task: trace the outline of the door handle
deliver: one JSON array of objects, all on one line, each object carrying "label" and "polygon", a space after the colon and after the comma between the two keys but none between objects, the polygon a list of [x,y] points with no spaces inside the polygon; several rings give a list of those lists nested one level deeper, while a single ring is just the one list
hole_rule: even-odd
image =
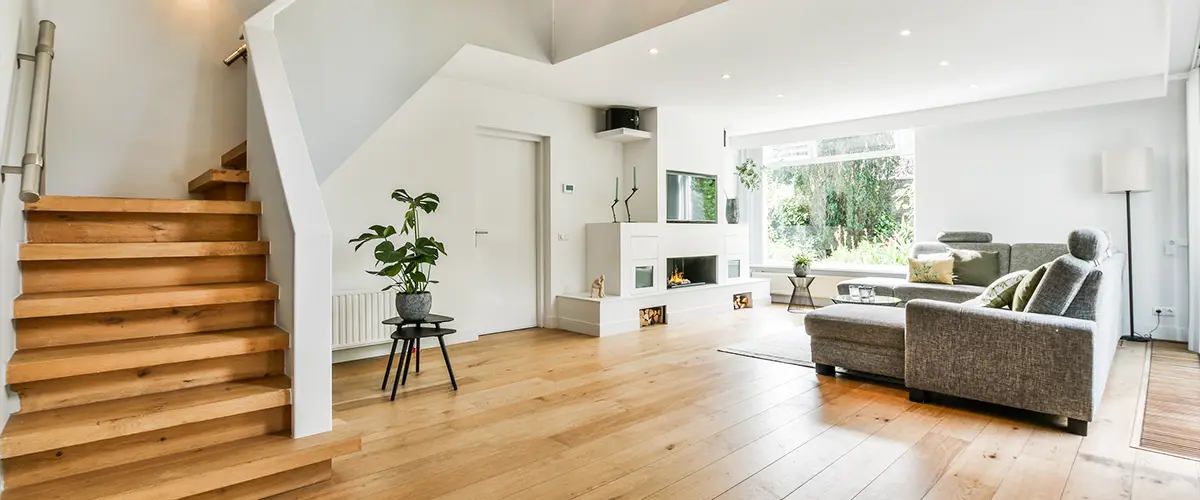
[{"label": "door handle", "polygon": [[486,235],[490,233],[487,231],[476,230],[475,233],[477,235]]},{"label": "door handle", "polygon": [[482,230],[475,230],[475,247],[478,248],[479,236],[482,235],[488,235],[489,233],[488,231]]}]

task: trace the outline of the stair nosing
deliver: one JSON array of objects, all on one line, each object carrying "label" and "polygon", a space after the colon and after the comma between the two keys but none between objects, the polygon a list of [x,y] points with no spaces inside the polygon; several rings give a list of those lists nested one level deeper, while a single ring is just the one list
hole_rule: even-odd
[{"label": "stair nosing", "polygon": [[25,211],[52,212],[120,213],[201,214],[261,215],[261,201],[197,200],[138,198],[77,197],[69,196],[44,196],[40,201],[25,204]]},{"label": "stair nosing", "polygon": [[[188,333],[164,336],[19,350],[11,358],[7,368],[7,382],[12,385],[146,367],[210,359],[286,349],[291,336],[276,326],[206,332]],[[73,352],[77,355],[37,360],[36,356],[49,352]],[[264,349],[249,349],[245,344],[258,341],[269,345]],[[126,348],[118,353],[93,353],[104,348]],[[155,346],[178,340],[195,340],[195,343]],[[50,370],[55,376],[38,376],[31,373]],[[101,369],[94,368],[104,358],[112,359]],[[130,360],[124,360],[131,353],[136,353],[140,357]],[[202,345],[209,349],[197,349]]]},{"label": "stair nosing", "polygon": [[[125,243],[25,243],[20,245],[19,262],[102,260],[207,257],[227,257],[265,255],[269,255],[269,243],[264,241],[219,241],[215,242],[147,242]],[[120,253],[120,248],[145,250],[152,249],[160,253],[146,252],[142,254],[135,252]],[[47,255],[43,253],[56,249],[67,254]],[[98,251],[101,253],[83,253]]]},{"label": "stair nosing", "polygon": [[[274,300],[278,299],[278,285],[268,281],[237,283],[224,283],[101,290],[62,292],[43,292],[19,295],[14,302],[13,319],[21,319],[117,312],[191,306]],[[211,298],[182,300],[168,304],[137,302],[131,305],[119,306],[107,306],[91,305],[87,307],[79,306],[74,311],[49,313],[36,308],[45,306],[30,303],[48,300],[60,305],[62,301],[102,301],[106,297],[135,297],[141,295],[182,294],[210,289],[259,288],[264,287],[271,289],[267,293],[237,300],[215,300]],[[128,290],[128,293],[114,293]],[[33,307],[36,311],[27,311]]]}]

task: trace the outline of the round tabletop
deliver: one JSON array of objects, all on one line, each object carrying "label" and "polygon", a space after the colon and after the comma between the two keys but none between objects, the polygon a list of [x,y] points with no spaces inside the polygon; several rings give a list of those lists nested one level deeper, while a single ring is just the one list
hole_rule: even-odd
[{"label": "round tabletop", "polygon": [[842,304],[858,304],[875,305],[892,306],[902,302],[899,298],[888,296],[878,295],[868,298],[855,297],[850,295],[836,295],[830,299],[835,303]]},{"label": "round tabletop", "polygon": [[816,278],[812,276],[787,276],[795,288],[796,287],[807,288]]},{"label": "round tabletop", "polygon": [[441,323],[450,322],[454,320],[452,317],[434,314],[428,314],[423,320],[406,320],[400,317],[393,317],[382,321],[383,324],[388,325],[395,325],[402,326],[427,324],[440,325]]},{"label": "round tabletop", "polygon": [[405,326],[399,328],[391,336],[392,339],[399,340],[421,338],[436,337],[456,333],[456,329],[444,328],[435,328],[415,326]]}]

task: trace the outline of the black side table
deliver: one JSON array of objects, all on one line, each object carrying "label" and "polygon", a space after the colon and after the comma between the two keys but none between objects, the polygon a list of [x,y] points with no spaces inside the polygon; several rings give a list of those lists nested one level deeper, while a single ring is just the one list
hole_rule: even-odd
[{"label": "black side table", "polygon": [[788,312],[799,312],[804,311],[802,301],[806,298],[810,308],[815,310],[815,305],[809,287],[816,278],[809,276],[805,277],[787,276],[793,285],[793,291],[791,295],[788,307]]},{"label": "black side table", "polygon": [[[420,371],[420,338],[437,337],[451,380],[453,389],[457,391],[457,385],[453,373],[444,340],[444,335],[456,333],[454,329],[442,328],[440,324],[453,321],[453,317],[431,314],[419,321],[411,321],[396,317],[384,320],[383,324],[397,326],[396,330],[391,336],[393,342],[381,390],[385,390],[391,371],[398,344],[403,341],[402,359],[397,365],[396,379],[393,384],[393,389],[391,399],[394,400],[398,386],[406,383],[408,369],[415,352],[416,362],[416,373]],[[404,373],[400,373],[402,366]]]}]

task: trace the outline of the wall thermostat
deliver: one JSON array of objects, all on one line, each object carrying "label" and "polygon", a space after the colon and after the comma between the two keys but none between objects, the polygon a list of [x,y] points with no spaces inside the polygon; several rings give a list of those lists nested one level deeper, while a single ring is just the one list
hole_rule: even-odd
[{"label": "wall thermostat", "polygon": [[574,194],[575,190],[575,186],[572,184],[564,184],[563,183],[562,188],[563,193],[568,194]]}]

